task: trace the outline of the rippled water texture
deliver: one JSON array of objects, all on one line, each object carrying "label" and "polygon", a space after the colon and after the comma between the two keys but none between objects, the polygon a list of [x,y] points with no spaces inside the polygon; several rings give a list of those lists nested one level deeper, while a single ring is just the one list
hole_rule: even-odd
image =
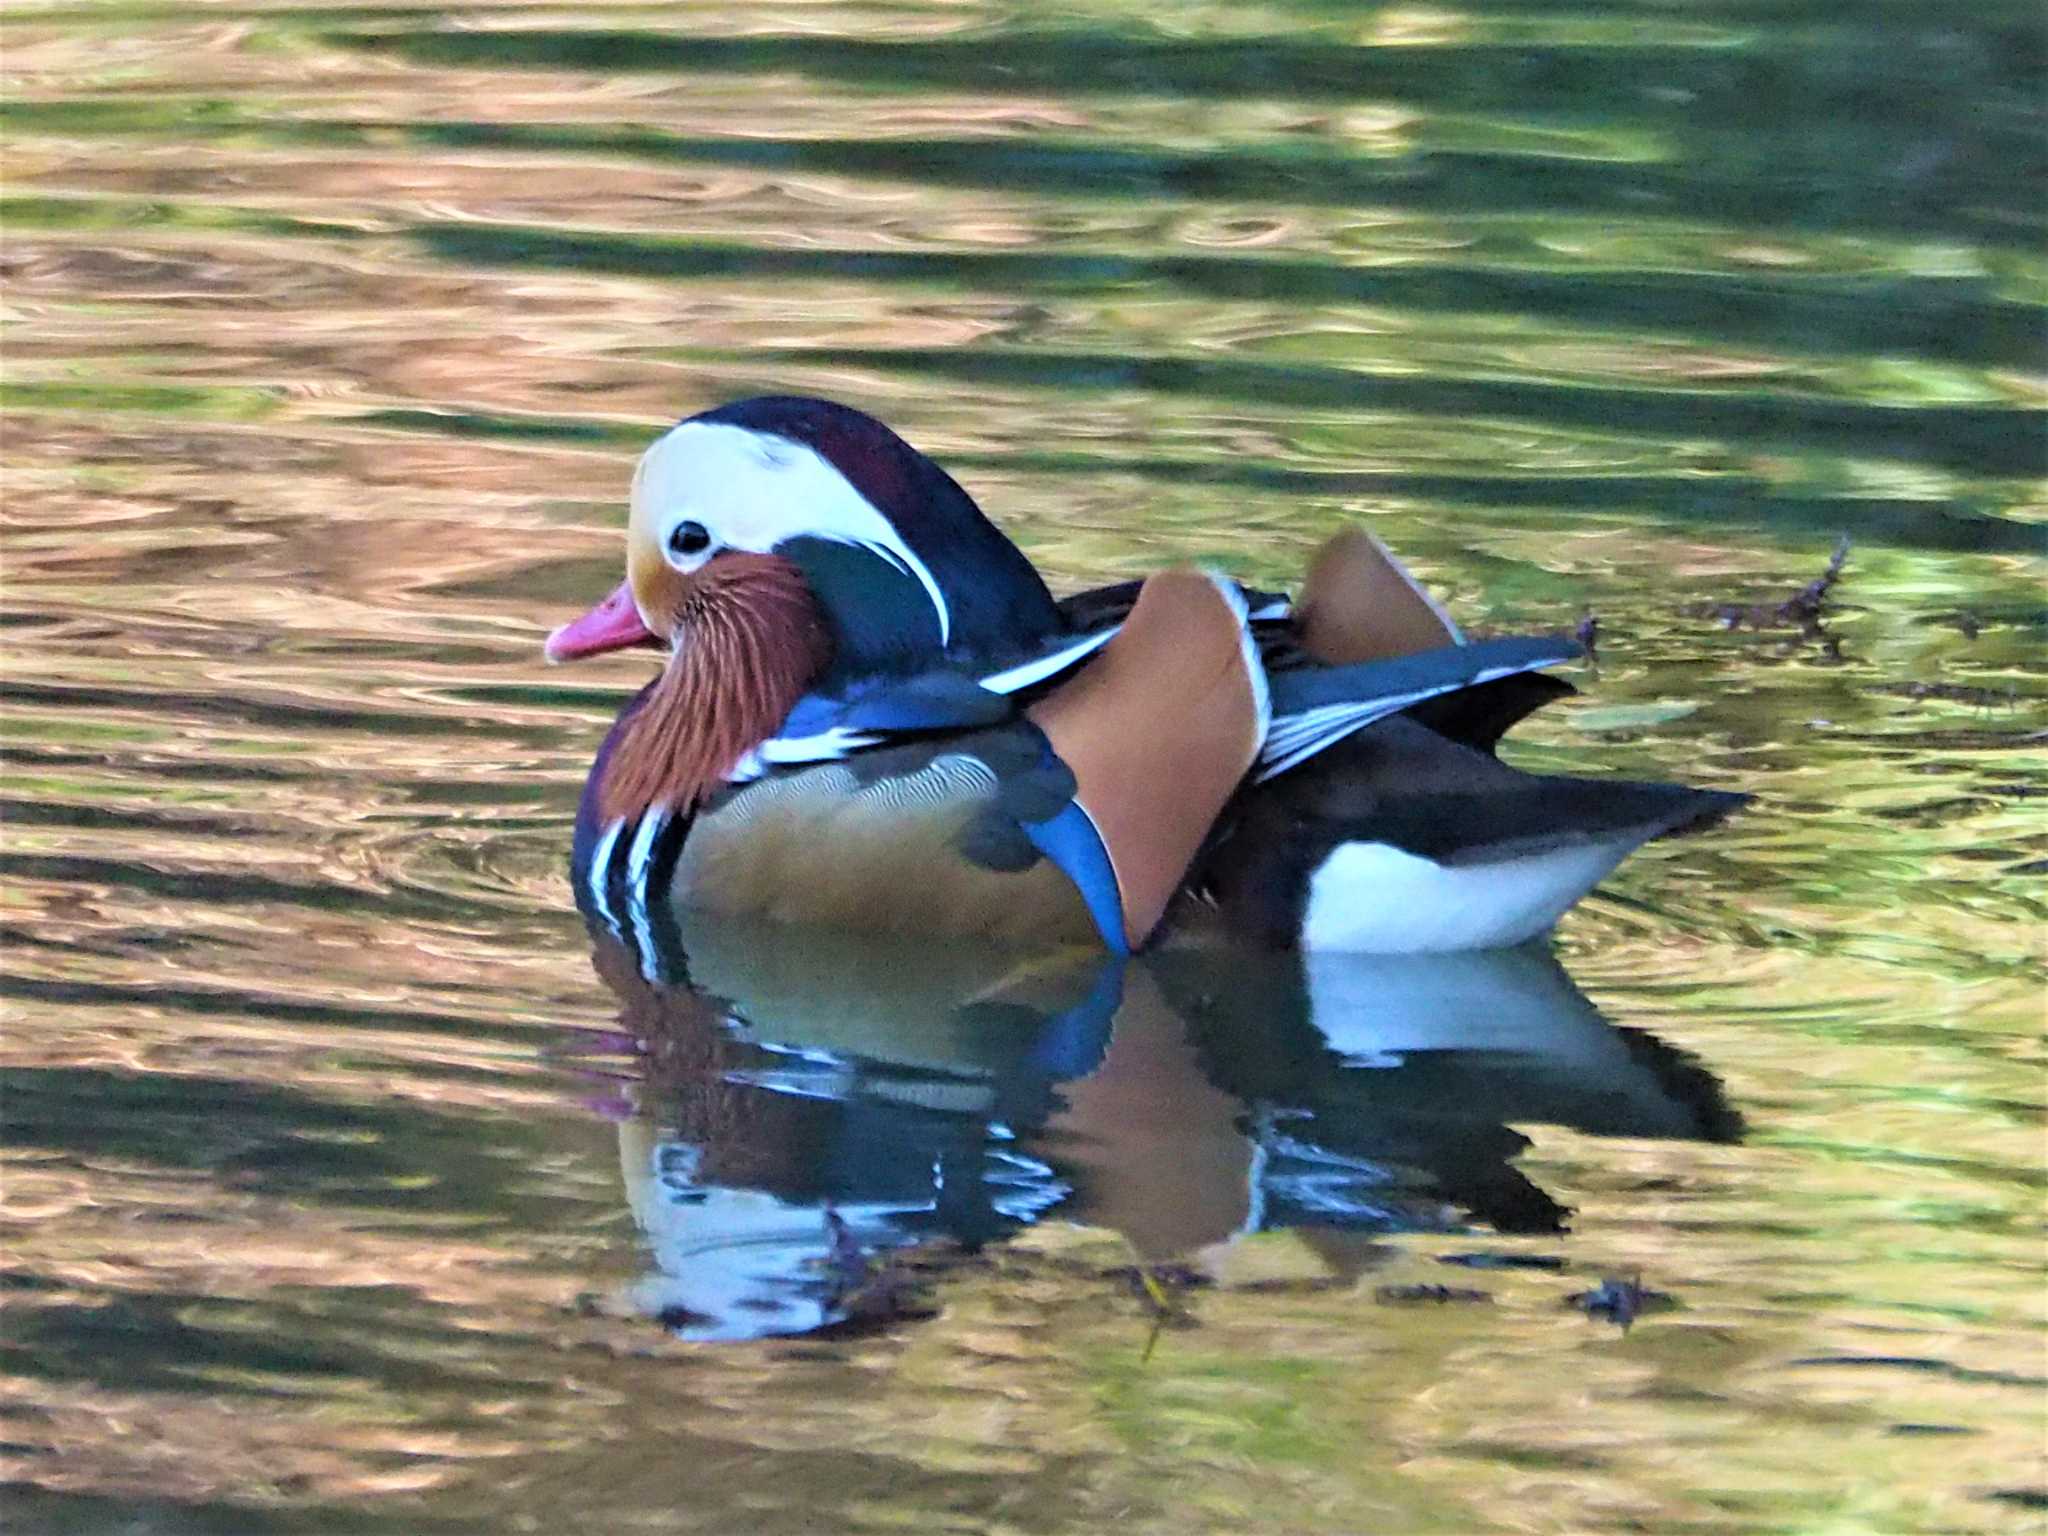
[{"label": "rippled water texture", "polygon": [[[17,3],[5,33],[6,1159],[0,1442],[10,1531],[2022,1531],[2043,1522],[2043,812],[2044,32],[2038,5],[1494,0],[1475,8],[1332,4],[287,7]],[[611,586],[632,457],[678,414],[767,388],[835,395],[875,410],[955,471],[1064,589],[1197,559],[1280,585],[1332,528],[1367,521],[1481,630],[1599,623],[1583,694],[1516,733],[1518,762],[1753,790],[1759,804],[1722,830],[1638,857],[1540,953],[1416,967],[1009,964],[716,933],[662,936],[701,991],[584,934],[564,879],[571,809],[589,753],[645,658],[544,671],[539,637]],[[1776,615],[1846,534],[1854,543],[1821,635]],[[1637,1279],[1651,1294],[1628,1329],[1567,1299]]]}]

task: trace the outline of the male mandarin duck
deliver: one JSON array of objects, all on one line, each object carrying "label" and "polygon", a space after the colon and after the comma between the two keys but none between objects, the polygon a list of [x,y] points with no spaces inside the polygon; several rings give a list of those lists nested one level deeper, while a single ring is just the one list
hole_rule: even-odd
[{"label": "male mandarin duck", "polygon": [[1540,672],[1580,653],[1566,638],[1470,639],[1375,539],[1353,530],[1324,546],[1293,603],[1205,572],[1178,571],[1060,599],[948,474],[871,416],[819,399],[762,396],[687,418],[647,450],[632,480],[625,583],[588,614],[550,635],[545,654],[556,662],[642,644],[667,648],[664,669],[622,712],[596,756],[579,809],[571,871],[584,908],[623,935],[664,902],[736,916],[1046,946],[1081,939],[1124,953],[1171,936],[1402,954],[1504,946],[1539,935],[1643,841],[1718,821],[1746,797],[1669,785],[1522,774],[1493,755],[1503,730],[1571,687]]}]

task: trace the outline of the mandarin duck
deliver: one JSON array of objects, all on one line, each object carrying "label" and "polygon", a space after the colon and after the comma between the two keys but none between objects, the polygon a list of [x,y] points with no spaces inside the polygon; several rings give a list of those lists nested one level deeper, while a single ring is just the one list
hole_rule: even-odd
[{"label": "mandarin duck", "polygon": [[1573,689],[1542,671],[1581,654],[1565,637],[1470,638],[1375,538],[1354,529],[1323,547],[1293,601],[1203,571],[1177,570],[1059,599],[952,477],[873,417],[822,399],[772,396],[733,402],[683,420],[645,452],[631,482],[625,581],[595,609],[547,638],[555,662],[644,644],[667,652],[661,672],[623,709],[595,758],[578,811],[571,869],[580,904],[619,934],[671,903],[735,916],[1036,945],[1094,941],[1125,954],[1167,936],[1313,949],[1406,953],[1499,947],[1540,935],[1643,841],[1716,822],[1747,797],[1671,785],[1526,774],[1498,762],[1493,748],[1509,725]]}]

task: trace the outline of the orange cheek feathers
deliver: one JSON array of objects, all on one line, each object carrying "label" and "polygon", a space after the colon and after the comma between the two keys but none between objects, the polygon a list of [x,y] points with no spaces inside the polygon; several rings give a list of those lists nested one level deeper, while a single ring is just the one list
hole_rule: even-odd
[{"label": "orange cheek feathers", "polygon": [[600,792],[600,809],[606,820],[639,815],[654,806],[691,806],[722,784],[739,758],[773,734],[831,659],[830,631],[797,567],[775,556],[731,553],[719,556],[687,581],[673,627],[675,652],[616,747]]}]

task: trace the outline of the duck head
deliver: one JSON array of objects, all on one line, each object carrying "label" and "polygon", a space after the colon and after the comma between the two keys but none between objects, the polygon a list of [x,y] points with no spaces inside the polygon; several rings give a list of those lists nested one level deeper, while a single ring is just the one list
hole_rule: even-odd
[{"label": "duck head", "polygon": [[667,647],[669,663],[630,713],[604,776],[603,809],[612,816],[691,801],[723,780],[737,758],[774,733],[792,706],[811,688],[836,688],[1028,645],[1061,627],[1051,596],[1028,562],[945,472],[874,418],[832,401],[772,395],[735,402],[686,419],[655,443],[640,460],[631,488],[625,581],[595,609],[548,637],[547,659],[565,661],[637,645]]},{"label": "duck head", "polygon": [[833,669],[852,677],[932,666],[943,655],[969,657],[1032,642],[1060,625],[1049,593],[1033,568],[950,476],[879,421],[847,406],[807,397],[767,396],[731,403],[686,419],[656,442],[641,459],[632,483],[626,582],[591,613],[549,636],[546,655],[557,662],[637,644],[673,644],[697,586],[720,580],[722,565],[736,555],[772,556],[801,573],[833,641]]}]

